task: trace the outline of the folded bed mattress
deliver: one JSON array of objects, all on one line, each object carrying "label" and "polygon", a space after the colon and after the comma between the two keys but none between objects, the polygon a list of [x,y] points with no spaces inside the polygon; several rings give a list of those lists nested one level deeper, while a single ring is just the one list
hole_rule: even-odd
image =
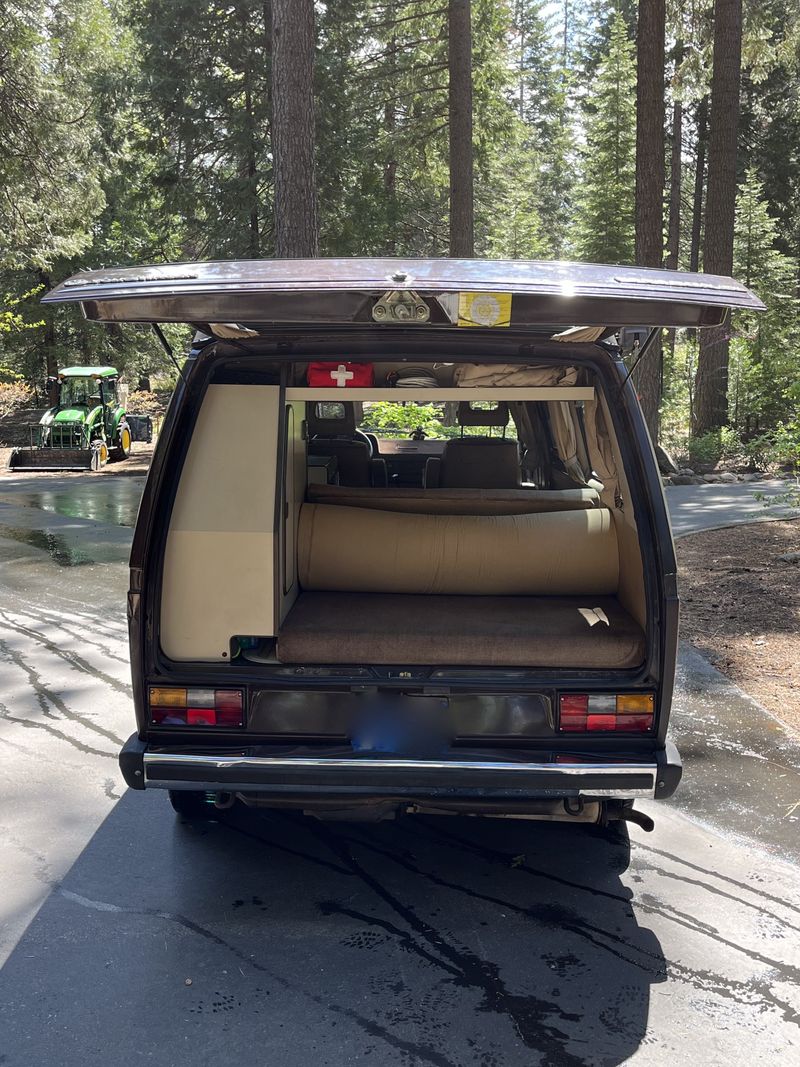
[{"label": "folded bed mattress", "polygon": [[302,591],[277,634],[277,657],[283,663],[422,665],[597,669],[622,669],[637,667],[645,657],[645,637],[641,628],[613,596],[572,596],[568,597],[436,595],[348,592]]}]

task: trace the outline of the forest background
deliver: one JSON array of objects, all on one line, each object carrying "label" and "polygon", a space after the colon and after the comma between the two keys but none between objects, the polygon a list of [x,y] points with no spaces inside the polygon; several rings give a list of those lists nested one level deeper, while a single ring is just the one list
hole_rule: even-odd
[{"label": "forest background", "polygon": [[[768,304],[765,316],[736,315],[721,333],[665,333],[660,351],[650,354],[639,386],[652,432],[686,464],[733,462],[792,465],[800,456],[800,0],[444,0],[230,0],[0,0],[0,417],[41,400],[46,375],[69,363],[112,363],[134,387],[141,376],[168,378],[172,368],[152,335],[132,327],[86,325],[74,310],[41,308],[38,295],[77,270],[186,259],[267,257],[288,251],[285,154],[312,180],[315,208],[295,215],[310,222],[309,249],[322,255],[442,256],[457,252],[497,258],[570,259],[732,273]],[[453,186],[454,164],[468,168],[467,198]]]}]

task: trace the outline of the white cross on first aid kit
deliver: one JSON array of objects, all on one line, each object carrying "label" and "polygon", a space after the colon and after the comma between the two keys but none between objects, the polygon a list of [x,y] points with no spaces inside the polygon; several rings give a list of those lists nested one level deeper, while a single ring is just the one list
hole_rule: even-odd
[{"label": "white cross on first aid kit", "polygon": [[347,382],[352,380],[354,377],[354,373],[348,370],[344,364],[340,364],[336,370],[331,372],[331,377],[336,383],[337,387],[346,387]]}]

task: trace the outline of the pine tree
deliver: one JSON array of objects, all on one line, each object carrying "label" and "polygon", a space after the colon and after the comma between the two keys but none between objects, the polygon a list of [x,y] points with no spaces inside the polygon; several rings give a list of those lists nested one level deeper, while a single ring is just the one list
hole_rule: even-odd
[{"label": "pine tree", "polygon": [[587,103],[588,114],[582,172],[578,192],[574,238],[575,250],[580,259],[594,262],[631,263],[634,255],[635,129],[636,68],[633,48],[624,18],[618,11],[611,25],[608,53],[602,63]]},{"label": "pine tree", "polygon": [[21,0],[16,4],[0,6],[0,237],[0,268],[30,268],[47,273],[59,257],[77,255],[91,244],[93,221],[102,209],[101,169],[93,153],[97,114],[91,83],[92,74],[106,63],[105,52],[112,50],[112,26],[100,0],[78,0],[70,5],[53,5],[40,0]]},{"label": "pine tree", "polygon": [[[664,117],[665,78],[664,74],[666,9],[664,0],[640,0],[639,5],[636,45],[637,61],[635,195],[635,262],[646,267],[661,267],[663,259],[665,156]],[[633,379],[652,441],[657,442],[659,431],[659,412],[662,390],[662,344],[660,335],[637,366]]]},{"label": "pine tree", "polygon": [[158,230],[158,242],[165,249],[179,247],[180,258],[231,258],[272,253],[272,172],[270,156],[270,74],[269,33],[263,0],[241,0],[224,6],[209,0],[129,0],[129,22],[138,55],[129,79],[135,107],[128,119],[128,140],[141,150],[143,173],[133,185],[155,197],[154,208],[144,213]]},{"label": "pine tree", "polygon": [[765,314],[738,313],[734,319],[734,337],[731,353],[729,415],[734,425],[745,435],[798,414],[798,400],[794,388],[797,380],[796,353],[800,339],[798,316],[800,306],[795,289],[798,266],[797,258],[788,256],[779,250],[779,228],[777,220],[770,215],[763,184],[755,168],[749,168],[741,185],[736,203],[736,226],[734,246],[734,270],[736,277],[758,294],[768,307]]},{"label": "pine tree", "polygon": [[515,197],[515,208],[527,203],[537,219],[531,232],[546,258],[563,258],[571,208],[571,196],[575,170],[574,133],[570,94],[572,82],[563,49],[558,47],[556,17],[543,0],[515,0],[512,46],[516,61],[515,99],[522,128],[521,150],[530,168],[526,182],[524,174],[518,176],[528,188]]},{"label": "pine tree", "polygon": [[[707,189],[703,253],[704,272],[726,276],[732,272],[735,215],[737,138],[741,76],[742,20],[742,0],[714,0],[714,37]],[[723,426],[728,418],[728,375],[729,337],[725,324],[701,331],[697,372],[695,381],[694,434],[700,435]]]},{"label": "pine tree", "polygon": [[449,248],[451,257],[474,257],[474,195],[472,37],[471,0],[448,0],[448,62],[449,212]]},{"label": "pine tree", "polygon": [[315,41],[315,17],[313,0],[272,0],[272,103],[273,107],[272,144],[275,178],[275,248],[277,257],[313,257],[319,254],[319,233],[315,165],[315,110],[313,88]]}]

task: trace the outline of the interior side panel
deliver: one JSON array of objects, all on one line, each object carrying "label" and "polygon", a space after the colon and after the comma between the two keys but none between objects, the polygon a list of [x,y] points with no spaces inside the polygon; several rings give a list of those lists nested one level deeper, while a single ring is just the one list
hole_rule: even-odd
[{"label": "interior side panel", "polygon": [[273,575],[279,388],[275,386],[225,385],[209,385],[193,432],[171,516],[164,561],[160,628],[162,649],[172,660],[225,661],[230,654],[230,638],[235,635],[272,635],[276,633]]},{"label": "interior side panel", "polygon": [[303,429],[306,405],[301,402],[291,402],[286,405],[285,433],[286,437],[283,514],[281,528],[283,571],[281,578],[280,621],[281,623],[298,596],[297,565],[297,535],[299,515],[306,491],[307,468],[306,463],[306,445]]}]

